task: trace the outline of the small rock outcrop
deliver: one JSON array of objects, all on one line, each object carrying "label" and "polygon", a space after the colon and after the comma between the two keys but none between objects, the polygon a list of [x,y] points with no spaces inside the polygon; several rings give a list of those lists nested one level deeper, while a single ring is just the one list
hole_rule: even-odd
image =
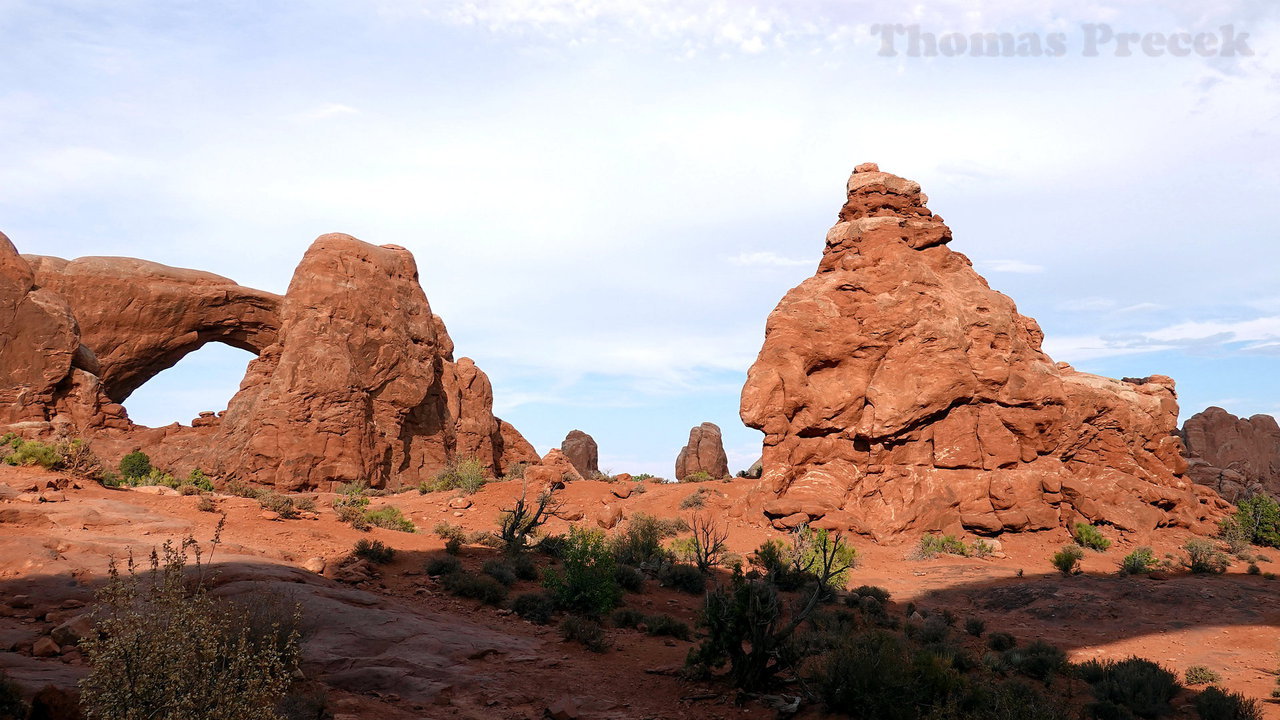
[{"label": "small rock outcrop", "polygon": [[729,476],[727,456],[724,449],[721,430],[716,424],[705,422],[691,429],[688,442],[680,451],[675,464],[675,477],[677,481],[683,481],[694,473],[704,472],[713,479],[721,479]]},{"label": "small rock outcrop", "polygon": [[560,448],[582,477],[591,478],[599,475],[598,454],[598,447],[593,437],[582,431],[575,429],[568,433]]},{"label": "small rock outcrop", "polygon": [[879,536],[910,530],[966,530],[982,533],[1053,528],[1080,518],[1140,533],[1162,525],[1196,526],[1220,513],[1225,505],[1216,495],[1185,480],[1173,380],[1163,376],[1120,381],[1083,373],[1051,360],[1041,349],[1043,334],[1033,319],[1020,315],[1011,299],[991,289],[966,257],[948,248],[952,231],[927,206],[919,185],[868,164],[859,166],[848,182],[847,200],[827,238],[817,273],[787,293],[768,319],[764,345],[744,385],[740,408],[743,422],[764,432],[762,510],[774,520],[804,514],[810,521]]},{"label": "small rock outcrop", "polygon": [[1247,418],[1238,417],[1219,407],[1211,407],[1190,417],[1184,422],[1182,433],[1188,456],[1188,474],[1196,482],[1213,488],[1228,500],[1234,502],[1244,497],[1262,492],[1280,495],[1280,427],[1273,416],[1260,414]]}]

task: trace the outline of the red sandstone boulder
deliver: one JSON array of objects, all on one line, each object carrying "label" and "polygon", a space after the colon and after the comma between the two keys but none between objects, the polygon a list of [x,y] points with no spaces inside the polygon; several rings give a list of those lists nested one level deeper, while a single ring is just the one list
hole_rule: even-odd
[{"label": "red sandstone boulder", "polygon": [[589,434],[576,429],[570,431],[561,445],[560,449],[573,465],[581,476],[585,478],[592,478],[600,473],[598,463],[598,448],[594,439]]},{"label": "red sandstone boulder", "polygon": [[721,429],[709,421],[691,429],[688,442],[678,455],[675,466],[675,478],[679,481],[683,481],[689,476],[699,472],[704,472],[714,479],[721,479],[729,476],[727,457],[723,445]]},{"label": "red sandstone boulder", "polygon": [[950,250],[951,230],[927,208],[918,184],[864,165],[849,179],[848,200],[829,234],[817,274],[787,293],[768,319],[765,343],[743,389],[740,414],[747,425],[764,431],[763,480],[771,496],[762,506],[768,516],[790,525],[801,513],[813,521],[838,511],[874,536],[910,530],[966,529],[986,533],[1056,527],[1079,515],[1128,530],[1143,531],[1162,525],[1193,526],[1222,512],[1221,500],[1199,496],[1181,475],[1185,468],[1175,426],[1178,411],[1172,380],[1162,377],[1120,381],[1077,372],[1054,362],[1040,350],[1043,336],[1035,321],[1019,314],[1012,300],[990,289],[965,256]]},{"label": "red sandstone boulder", "polygon": [[524,468],[524,478],[529,487],[533,488],[539,493],[560,488],[567,482],[580,481],[584,479],[570,460],[560,449],[553,448],[535,465]]},{"label": "red sandstone boulder", "polygon": [[1264,491],[1280,495],[1280,427],[1274,417],[1261,414],[1242,419],[1218,407],[1211,407],[1186,419],[1182,431],[1189,461],[1189,476],[1199,484],[1211,487],[1233,502],[1245,496]]}]

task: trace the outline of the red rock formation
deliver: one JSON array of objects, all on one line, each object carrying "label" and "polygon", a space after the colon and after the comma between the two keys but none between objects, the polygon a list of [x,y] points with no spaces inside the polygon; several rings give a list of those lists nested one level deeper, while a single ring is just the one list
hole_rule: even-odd
[{"label": "red rock formation", "polygon": [[765,342],[742,393],[741,418],[765,434],[763,457],[766,515],[779,519],[800,513],[826,524],[881,536],[906,530],[963,529],[986,533],[1056,527],[1079,516],[1136,532],[1164,525],[1192,526],[1219,511],[1220,499],[1180,478],[1184,468],[1176,427],[1177,407],[1172,379],[1161,377],[1121,381],[1080,373],[1041,352],[1042,332],[1034,320],[1020,315],[1011,299],[991,289],[965,256],[948,249],[952,231],[930,211],[917,183],[861,165],[848,183],[848,200],[829,234],[817,274],[788,292],[768,319]]},{"label": "red rock formation", "polygon": [[585,478],[594,477],[600,473],[598,462],[598,447],[594,439],[588,433],[575,429],[568,433],[560,448],[581,476]]},{"label": "red rock formation", "polygon": [[675,478],[681,482],[694,473],[704,472],[714,479],[721,479],[729,476],[726,454],[723,447],[721,430],[716,424],[705,422],[691,429],[688,442],[678,455],[675,466]]},{"label": "red rock formation", "polygon": [[580,481],[584,479],[570,460],[560,449],[553,448],[539,461],[535,464],[525,468],[523,472],[523,477],[529,488],[533,489],[536,493],[557,489],[567,482]]},{"label": "red rock formation", "polygon": [[1189,461],[1188,475],[1197,483],[1211,487],[1233,502],[1245,496],[1265,491],[1280,496],[1280,427],[1273,416],[1258,414],[1246,419],[1237,417],[1220,407],[1211,407],[1190,417],[1184,422],[1182,433]]}]

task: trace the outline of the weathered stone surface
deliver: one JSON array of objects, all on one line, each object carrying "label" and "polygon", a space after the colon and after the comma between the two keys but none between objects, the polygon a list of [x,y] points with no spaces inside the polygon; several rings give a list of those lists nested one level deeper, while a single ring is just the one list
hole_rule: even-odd
[{"label": "weathered stone surface", "polygon": [[1188,475],[1198,483],[1212,488],[1231,501],[1263,491],[1280,495],[1280,427],[1274,417],[1260,414],[1247,418],[1240,418],[1219,407],[1211,407],[1186,419],[1182,429],[1189,465]]},{"label": "weathered stone surface", "polygon": [[563,486],[567,482],[580,481],[584,479],[573,464],[560,449],[553,448],[536,464],[525,468],[523,476],[529,487],[539,493],[544,491],[553,490]]},{"label": "weathered stone surface", "polygon": [[561,450],[574,466],[583,478],[592,478],[599,474],[598,457],[598,448],[594,439],[589,434],[576,429],[569,432],[561,445]]},{"label": "weathered stone surface", "polygon": [[1053,361],[1040,350],[1043,335],[1035,321],[1019,314],[1012,300],[990,288],[965,257],[947,247],[953,236],[941,219],[928,210],[918,184],[865,165],[849,179],[848,200],[829,234],[817,274],[787,293],[768,319],[764,347],[749,373],[741,401],[741,417],[748,426],[764,431],[763,480],[772,498],[762,506],[768,516],[793,522],[798,513],[815,520],[839,510],[858,520],[859,531],[881,536],[907,530],[962,529],[988,533],[1056,527],[1079,516],[1139,532],[1163,525],[1194,526],[1220,513],[1224,503],[1216,497],[1199,495],[1184,478],[1173,381],[1163,376],[1121,381],[1080,373]]},{"label": "weathered stone surface", "polygon": [[704,472],[714,479],[721,479],[729,476],[727,456],[724,450],[721,429],[709,421],[691,429],[688,442],[678,455],[675,466],[675,476],[678,481],[682,481],[688,476],[698,472]]}]

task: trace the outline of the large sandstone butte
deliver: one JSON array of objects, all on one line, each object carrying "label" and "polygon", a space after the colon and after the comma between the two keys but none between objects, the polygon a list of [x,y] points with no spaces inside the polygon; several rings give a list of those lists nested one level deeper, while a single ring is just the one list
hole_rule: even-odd
[{"label": "large sandstone butte", "polygon": [[1176,424],[1178,410],[1173,381],[1166,377],[1117,380],[1081,373],[1050,359],[1041,349],[1043,334],[1034,320],[1020,315],[1011,299],[991,289],[965,256],[950,249],[951,230],[928,209],[918,183],[861,165],[848,181],[848,199],[829,234],[817,273],[787,293],[768,319],[764,344],[742,392],[740,414],[746,425],[763,431],[763,511],[777,524],[792,525],[802,521],[879,536],[914,530],[970,531],[980,533],[1054,528],[1077,519],[1110,524],[1127,531],[1144,532],[1160,526],[1197,526],[1220,513],[1225,504],[1211,491],[1187,481]]},{"label": "large sandstone butte", "polygon": [[[244,287],[217,275],[125,258],[20,258],[6,238],[0,245],[0,387],[4,424],[30,435],[87,436],[109,458],[141,446],[161,465],[181,473],[197,467],[225,479],[237,478],[292,489],[327,487],[336,483],[364,481],[376,487],[397,487],[429,477],[454,459],[475,457],[497,474],[516,462],[537,462],[537,453],[514,428],[492,415],[493,391],[486,375],[469,358],[457,358],[442,320],[432,313],[410,252],[395,246],[373,246],[346,235],[332,234],[319,237],[305,254],[284,297]],[[129,422],[120,401],[160,371],[207,343],[217,341],[256,353],[239,390],[223,415],[205,414],[189,427],[142,428]]]},{"label": "large sandstone butte", "polygon": [[720,479],[730,476],[720,428],[713,423],[705,422],[690,430],[689,440],[679,453],[675,465],[675,476],[678,481],[683,481],[691,475],[701,472],[706,474],[713,479]]},{"label": "large sandstone butte", "polygon": [[1280,495],[1280,427],[1274,417],[1260,414],[1247,418],[1240,418],[1219,407],[1211,407],[1186,419],[1182,429],[1182,436],[1186,445],[1189,462],[1188,475],[1197,483],[1211,487],[1233,502],[1243,497],[1263,492]]}]

